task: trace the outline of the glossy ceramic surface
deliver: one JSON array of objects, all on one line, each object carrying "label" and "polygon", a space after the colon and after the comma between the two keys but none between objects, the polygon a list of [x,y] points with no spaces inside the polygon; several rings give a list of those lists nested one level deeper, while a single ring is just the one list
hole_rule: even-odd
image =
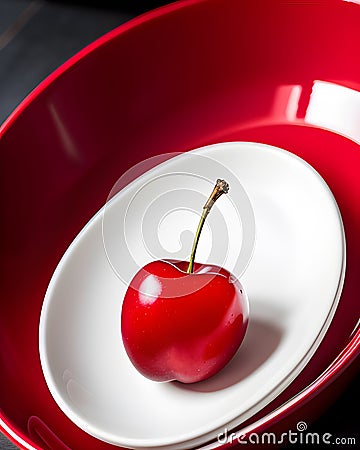
[{"label": "glossy ceramic surface", "polygon": [[325,3],[239,2],[234,0],[181,1],[134,20],[99,40],[67,63],[32,93],[1,128],[0,157],[3,218],[1,230],[3,240],[0,326],[1,351],[1,427],[23,448],[112,448],[78,429],[58,408],[49,393],[42,374],[38,352],[38,327],[42,301],[51,276],[64,251],[87,222],[104,203],[119,174],[143,159],[159,153],[185,150],[220,141],[256,141],[278,146],[292,152],[311,164],[327,182],[339,205],[347,239],[347,270],[340,304],[331,326],[311,361],[283,394],[277,398],[262,412],[263,420],[254,424],[257,430],[286,427],[298,414],[312,418],[335,389],[325,390],[354,360],[359,351],[358,334],[352,334],[359,316],[359,293],[358,278],[360,247],[360,184],[359,175],[360,159],[358,130],[360,77],[358,61],[360,8],[355,2],[329,1]]},{"label": "glossy ceramic surface", "polygon": [[[100,211],[80,233],[62,259],[54,274],[45,297],[40,326],[40,355],[45,376],[50,390],[62,410],[80,427],[103,440],[132,448],[188,448],[212,440],[223,427],[231,428],[248,419],[282,392],[305,366],[322,340],[333,316],[341,293],[345,264],[343,227],[336,203],[326,184],[310,166],[290,153],[273,147],[250,143],[225,143],[211,146],[175,157],[146,173],[117,194],[106,208]],[[145,378],[136,371],[127,357],[120,334],[121,306],[128,284],[118,277],[110,264],[103,242],[105,230],[109,249],[118,249],[117,273],[126,273],[130,262],[126,250],[146,263],[153,260],[153,255],[137,243],[144,240],[138,215],[146,214],[153,200],[174,189],[189,199],[199,192],[198,207],[200,211],[214,174],[214,163],[235,190],[232,178],[239,180],[248,196],[254,211],[256,235],[254,254],[241,279],[250,300],[251,314],[248,332],[240,351],[228,366],[215,377],[196,384],[155,383]],[[237,233],[229,233],[228,240],[219,225],[220,221],[215,210],[209,218],[210,233],[203,237],[204,249],[216,248],[203,262],[222,265],[236,275],[236,258],[231,254],[238,245]],[[241,218],[242,203],[236,203],[230,193],[215,205],[230,230],[235,228],[233,216]],[[161,242],[171,241],[174,227],[159,228],[158,237]],[[186,216],[177,218],[179,229],[187,230]],[[211,241],[221,234],[224,239],[216,247]],[[122,242],[125,231],[133,238],[126,240],[127,249]],[[156,205],[151,208],[151,215],[159,216]],[[198,181],[189,189],[189,176]],[[171,207],[174,214],[178,206],[173,199]],[[224,259],[224,247],[231,249]],[[137,208],[129,208],[137,198]],[[122,414],[124,405],[128,405],[126,415]],[[173,253],[169,252],[162,257],[171,258]],[[125,229],[126,222],[130,222],[130,231]],[[105,216],[107,227],[102,226]]]}]

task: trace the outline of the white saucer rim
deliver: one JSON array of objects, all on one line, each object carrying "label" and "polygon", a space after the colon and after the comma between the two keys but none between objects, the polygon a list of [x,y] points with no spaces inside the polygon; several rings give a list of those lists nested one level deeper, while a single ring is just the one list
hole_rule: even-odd
[{"label": "white saucer rim", "polygon": [[[119,441],[118,436],[113,433],[101,431],[95,426],[85,420],[71,409],[56,390],[55,384],[47,359],[46,342],[46,317],[50,304],[50,294],[65,263],[67,258],[86,232],[94,225],[110,203],[116,200],[117,195],[111,198],[86,224],[71,243],[60,260],[53,274],[45,294],[40,316],[39,331],[39,349],[41,366],[49,391],[60,408],[73,422],[86,432],[96,438],[115,445],[139,449],[153,449],[157,448],[168,449],[186,449],[190,445],[196,445],[200,439],[203,444],[214,438],[217,430],[226,427],[230,429],[240,424],[251,417],[251,411],[256,406],[261,405],[260,409],[273,400],[298,376],[311,358],[322,341],[329,327],[334,316],[340,300],[345,278],[346,266],[346,243],[345,232],[340,210],[333,194],[326,182],[312,166],[304,160],[291,152],[281,148],[262,143],[241,141],[234,141],[230,142],[222,142],[201,147],[190,151],[200,154],[210,148],[238,145],[260,147],[278,153],[284,153],[305,165],[316,175],[326,189],[336,208],[342,235],[342,265],[337,288],[332,305],[322,326],[308,351],[288,375],[277,384],[268,395],[235,418],[231,413],[228,418],[222,417],[221,423],[213,423],[185,436],[178,435],[174,440],[166,439],[151,439],[151,445],[148,439],[140,439],[126,438]],[[168,160],[146,172],[148,176],[160,166],[172,160]],[[250,409],[250,413],[247,418],[246,414]],[[183,156],[177,155],[173,159]]]}]

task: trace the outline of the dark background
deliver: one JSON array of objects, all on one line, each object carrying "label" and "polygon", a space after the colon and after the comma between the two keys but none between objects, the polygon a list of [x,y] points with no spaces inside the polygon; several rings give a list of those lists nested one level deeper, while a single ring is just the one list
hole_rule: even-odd
[{"label": "dark background", "polygon": [[[122,0],[118,1],[102,0],[75,1],[35,0],[0,0],[0,125],[27,94],[58,66],[85,46],[111,29],[146,11],[171,2],[165,1],[132,1]],[[358,376],[348,387],[341,396],[308,430],[319,434],[330,433],[335,437],[356,437],[356,444],[347,448],[360,448],[359,405],[360,393]],[[12,449],[16,448],[0,433],[0,449]],[[336,448],[346,448],[343,444]],[[313,448],[322,448],[319,444]],[[308,449],[311,446],[302,445]],[[294,444],[288,448],[295,448]]]}]

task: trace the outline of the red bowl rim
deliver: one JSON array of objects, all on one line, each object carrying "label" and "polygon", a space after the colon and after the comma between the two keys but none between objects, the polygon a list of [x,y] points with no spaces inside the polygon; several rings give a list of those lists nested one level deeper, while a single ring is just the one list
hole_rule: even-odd
[{"label": "red bowl rim", "polygon": [[0,126],[0,138],[6,133],[17,119],[31,103],[45,91],[52,83],[80,61],[98,48],[120,35],[124,34],[130,30],[156,18],[195,4],[202,3],[208,0],[179,0],[172,3],[156,8],[140,15],[130,20],[108,32],[86,46],[62,64],[49,75],[27,95]]}]

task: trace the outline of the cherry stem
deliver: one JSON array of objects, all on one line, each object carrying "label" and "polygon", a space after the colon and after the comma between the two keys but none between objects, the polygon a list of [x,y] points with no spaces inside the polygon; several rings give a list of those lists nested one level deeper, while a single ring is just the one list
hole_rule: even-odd
[{"label": "cherry stem", "polygon": [[204,206],[202,214],[196,231],[193,244],[189,262],[187,273],[193,273],[196,252],[201,232],[207,216],[209,213],[212,207],[218,198],[223,194],[227,194],[229,190],[229,184],[224,180],[218,179],[212,192],[210,196]]}]

